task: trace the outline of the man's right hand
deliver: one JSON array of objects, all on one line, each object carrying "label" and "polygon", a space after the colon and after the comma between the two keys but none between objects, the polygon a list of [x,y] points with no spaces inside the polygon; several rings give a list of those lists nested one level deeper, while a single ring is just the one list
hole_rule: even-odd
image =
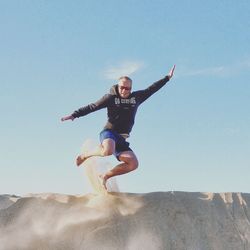
[{"label": "man's right hand", "polygon": [[72,120],[72,121],[76,118],[71,115],[70,116],[66,116],[61,118],[61,120],[62,122],[68,120]]}]

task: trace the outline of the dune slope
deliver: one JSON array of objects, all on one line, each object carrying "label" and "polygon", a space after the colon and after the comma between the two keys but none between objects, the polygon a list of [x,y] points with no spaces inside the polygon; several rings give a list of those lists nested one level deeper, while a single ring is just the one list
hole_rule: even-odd
[{"label": "dune slope", "polygon": [[135,249],[205,250],[220,249],[231,250],[250,249],[250,194],[234,193],[197,193],[175,192],[158,192],[145,194],[112,193],[104,196],[91,194],[80,196],[57,194],[32,194],[22,197],[7,195],[0,195],[0,250],[18,249],[22,250],[47,249],[59,250],[80,249],[108,249],[131,250]]}]

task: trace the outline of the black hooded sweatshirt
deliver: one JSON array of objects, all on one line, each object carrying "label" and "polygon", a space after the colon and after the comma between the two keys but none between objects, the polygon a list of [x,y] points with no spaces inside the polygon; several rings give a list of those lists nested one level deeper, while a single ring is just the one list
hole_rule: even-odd
[{"label": "black hooded sweatshirt", "polygon": [[105,129],[110,129],[115,131],[120,134],[125,134],[129,135],[131,131],[135,121],[135,116],[138,108],[140,104],[141,104],[153,94],[166,84],[169,80],[168,75],[162,79],[154,83],[146,89],[137,91],[131,93],[128,98],[123,98],[119,95],[118,88],[118,84],[111,87],[109,94],[104,95],[101,99],[96,102],[83,107],[75,111],[72,115],[75,119],[103,108],[107,108],[107,112],[108,120],[104,128]]}]

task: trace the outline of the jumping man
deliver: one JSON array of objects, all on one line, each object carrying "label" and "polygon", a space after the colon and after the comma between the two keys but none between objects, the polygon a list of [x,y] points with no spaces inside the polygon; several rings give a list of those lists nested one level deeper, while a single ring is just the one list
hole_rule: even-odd
[{"label": "jumping man", "polygon": [[87,159],[93,156],[108,156],[113,154],[121,163],[103,175],[100,176],[103,182],[103,185],[106,189],[106,181],[111,177],[124,174],[134,170],[138,167],[138,160],[135,154],[129,146],[129,143],[125,140],[128,138],[134,124],[136,112],[140,104],[141,104],[161,88],[172,78],[176,66],[174,65],[167,76],[154,83],[146,89],[132,92],[132,81],[129,77],[125,76],[120,77],[118,83],[111,88],[109,94],[104,95],[101,99],[94,103],[92,103],[77,110],[68,116],[61,118],[61,121],[72,120],[72,121],[76,118],[83,116],[100,109],[107,108],[107,113],[108,119],[106,124],[100,135],[100,140],[101,144],[95,149],[80,155],[76,158],[76,163],[78,167]]}]

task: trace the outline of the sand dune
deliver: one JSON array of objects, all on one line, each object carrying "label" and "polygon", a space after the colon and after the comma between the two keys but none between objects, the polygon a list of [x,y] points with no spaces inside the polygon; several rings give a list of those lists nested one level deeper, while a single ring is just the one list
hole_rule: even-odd
[{"label": "sand dune", "polygon": [[22,197],[7,195],[0,195],[0,250],[34,250],[38,249],[55,250],[85,249],[90,250],[95,249],[100,250],[105,249],[109,250],[116,249],[136,250],[143,249],[149,250],[153,249],[186,250],[242,250],[250,249],[250,194],[232,193],[223,193],[219,194],[207,193],[163,192],[143,194],[132,194],[114,193],[104,196],[91,194],[82,196],[55,194],[32,194]]}]

